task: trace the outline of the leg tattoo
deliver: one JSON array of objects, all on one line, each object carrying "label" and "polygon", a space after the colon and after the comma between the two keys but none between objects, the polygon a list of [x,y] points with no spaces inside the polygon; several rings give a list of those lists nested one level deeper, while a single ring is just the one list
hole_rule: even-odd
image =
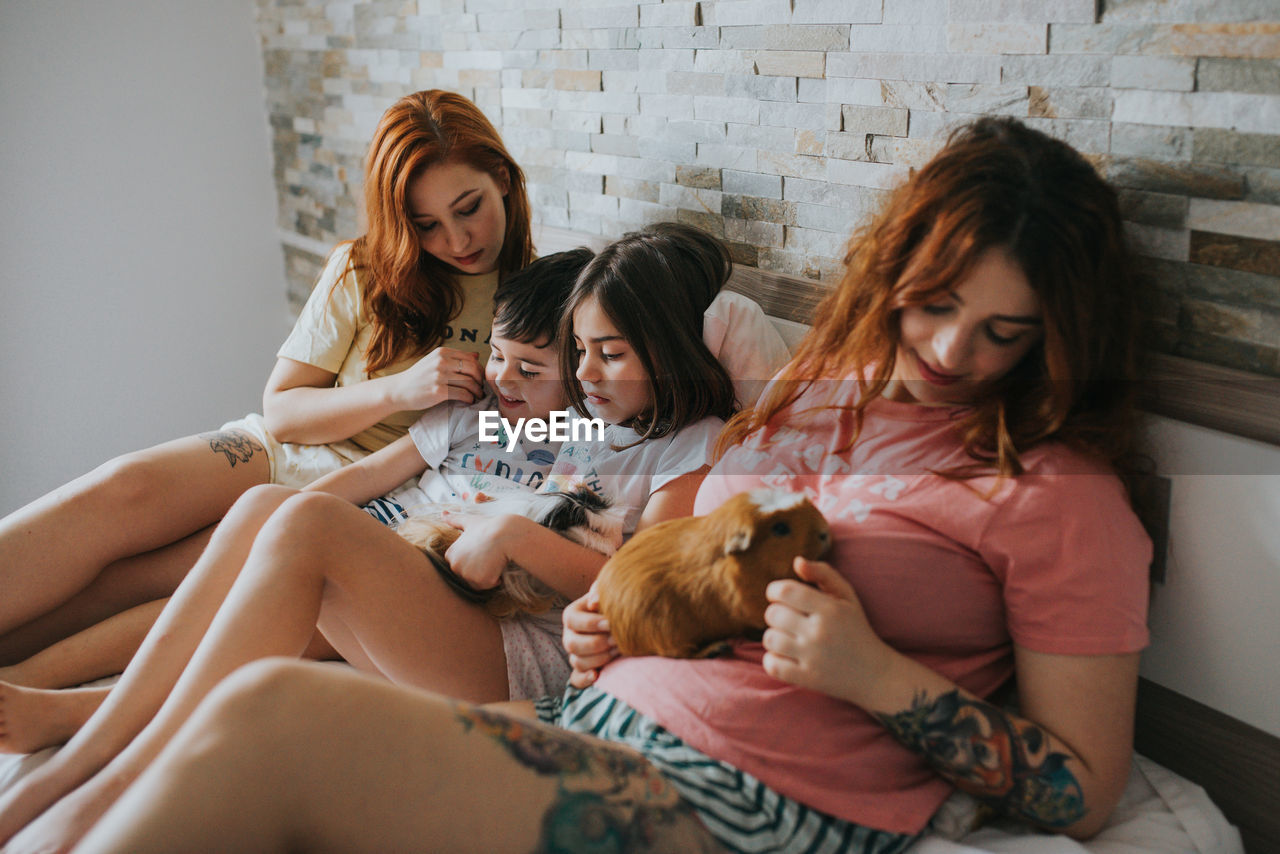
[{"label": "leg tattoo", "polygon": [[544,816],[537,852],[583,852],[590,854],[662,851],[717,852],[722,851],[690,808],[652,765],[639,756],[543,724],[514,719],[463,703],[456,706],[459,720],[467,730],[487,735],[504,747],[513,758],[542,776],[558,776],[559,795]]},{"label": "leg tattoo", "polygon": [[248,434],[235,431],[219,431],[210,433],[200,434],[199,438],[206,439],[214,452],[224,454],[230,466],[234,468],[238,462],[248,462],[256,452],[265,452],[265,448]]},{"label": "leg tattoo", "polygon": [[910,709],[891,715],[879,715],[880,720],[900,742],[924,755],[931,765],[961,789],[987,801],[1003,813],[1019,816],[1049,827],[1065,827],[1078,821],[1086,813],[1080,784],[1065,764],[1068,755],[1051,750],[1048,738],[1042,730],[1030,722],[1006,713],[992,704],[961,695],[953,690],[932,701],[924,695],[916,697]]}]

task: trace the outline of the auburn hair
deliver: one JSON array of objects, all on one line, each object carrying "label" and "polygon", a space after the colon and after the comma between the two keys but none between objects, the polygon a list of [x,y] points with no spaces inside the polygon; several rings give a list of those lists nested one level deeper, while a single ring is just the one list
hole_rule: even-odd
[{"label": "auburn hair", "polygon": [[431,349],[443,341],[447,323],[461,311],[465,298],[455,270],[421,248],[418,231],[411,221],[407,199],[408,185],[425,169],[444,162],[461,163],[490,175],[506,192],[503,202],[506,214],[506,229],[497,267],[500,280],[531,261],[530,209],[522,170],[507,151],[496,129],[474,103],[462,96],[442,90],[425,90],[402,97],[384,113],[375,131],[367,156],[364,184],[366,233],[353,242],[345,274],[359,270],[363,305],[372,320],[373,333],[364,358],[369,374],[404,358]]},{"label": "auburn hair", "polygon": [[940,152],[891,195],[877,217],[854,233],[848,245],[843,278],[814,312],[814,326],[763,401],[731,420],[718,445],[721,451],[764,425],[819,380],[850,380],[858,382],[857,402],[830,404],[855,412],[855,442],[866,407],[883,393],[894,371],[902,308],[932,303],[961,281],[985,252],[1001,248],[1019,265],[1040,302],[1044,321],[1043,339],[1005,376],[985,390],[956,424],[973,465],[948,474],[961,477],[992,471],[1005,476],[1021,473],[1020,453],[1045,440],[1057,440],[1104,459],[1123,472],[1136,457],[1136,386],[1142,366],[1140,311],[1143,287],[1125,241],[1116,194],[1084,158],[1071,147],[1010,118],[981,118],[954,131]]}]

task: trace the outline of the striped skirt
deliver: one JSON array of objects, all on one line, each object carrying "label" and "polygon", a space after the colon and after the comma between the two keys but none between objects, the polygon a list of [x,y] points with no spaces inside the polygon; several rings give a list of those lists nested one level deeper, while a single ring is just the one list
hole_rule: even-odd
[{"label": "striped skirt", "polygon": [[632,707],[592,686],[582,691],[571,688],[562,696],[543,697],[537,704],[538,717],[543,722],[631,747],[646,757],[694,810],[710,832],[729,852],[791,852],[811,854],[896,854],[915,841],[916,837],[871,829],[826,815],[777,793],[752,776],[696,750]]}]

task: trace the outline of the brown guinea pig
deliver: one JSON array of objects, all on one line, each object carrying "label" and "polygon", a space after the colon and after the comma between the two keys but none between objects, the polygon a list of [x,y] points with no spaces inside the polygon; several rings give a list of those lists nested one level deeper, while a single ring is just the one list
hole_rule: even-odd
[{"label": "brown guinea pig", "polygon": [[606,562],[597,579],[601,613],[609,620],[613,637],[621,654],[686,658],[709,654],[723,640],[765,628],[766,587],[771,581],[795,576],[792,566],[795,556],[817,559],[830,549],[829,525],[815,506],[803,495],[768,489],[758,489],[737,495],[706,516],[670,520],[641,531]]}]

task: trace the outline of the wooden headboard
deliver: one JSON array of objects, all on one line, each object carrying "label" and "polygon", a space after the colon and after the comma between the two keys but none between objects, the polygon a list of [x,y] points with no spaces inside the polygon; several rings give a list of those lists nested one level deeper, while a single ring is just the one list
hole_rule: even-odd
[{"label": "wooden headboard", "polygon": [[[1280,854],[1280,739],[1144,678],[1139,686],[1135,744],[1136,751],[1202,787],[1241,833],[1248,854]],[[1280,380],[1158,353],[1153,359],[1142,397],[1143,409],[1156,414],[1280,446]],[[807,327],[814,309],[830,290],[829,284],[737,265],[727,286],[756,300],[779,327],[792,345]],[[598,250],[608,241],[600,236],[544,227],[534,234],[541,255],[583,245]],[[1151,488],[1165,495],[1165,519],[1148,520],[1158,547],[1152,581],[1162,581],[1167,523],[1167,479],[1156,478]]]}]

